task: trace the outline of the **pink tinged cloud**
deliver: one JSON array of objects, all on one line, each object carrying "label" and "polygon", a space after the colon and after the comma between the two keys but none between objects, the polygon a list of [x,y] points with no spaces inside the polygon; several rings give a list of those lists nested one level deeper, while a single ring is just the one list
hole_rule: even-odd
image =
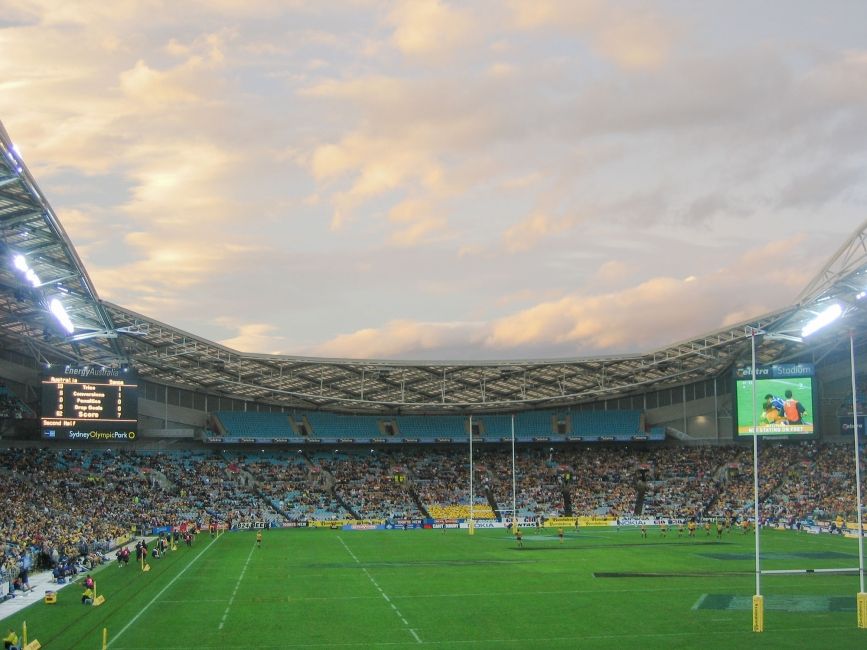
[{"label": "pink tinged cloud", "polygon": [[596,53],[625,69],[638,69],[657,68],[666,62],[673,44],[680,30],[673,20],[655,12],[651,9],[632,8],[626,9],[601,0],[535,0],[531,2],[512,0],[509,4],[511,9],[513,26],[519,30],[555,30],[585,38]]},{"label": "pink tinged cloud", "polygon": [[506,250],[511,253],[525,251],[533,248],[542,240],[571,229],[578,221],[571,217],[553,218],[541,213],[535,213],[526,219],[512,226],[503,233],[503,239]]},{"label": "pink tinged cloud", "polygon": [[448,219],[439,214],[436,207],[427,201],[416,199],[409,199],[393,207],[388,214],[389,221],[396,229],[389,238],[389,243],[398,247],[412,247],[427,243],[436,238],[441,238],[448,225]]},{"label": "pink tinged cloud", "polygon": [[285,353],[285,338],[279,335],[277,326],[265,323],[249,323],[238,326],[235,336],[219,341],[220,344],[242,352],[254,353],[277,354]]},{"label": "pink tinged cloud", "polygon": [[815,271],[801,268],[800,258],[790,253],[804,241],[804,235],[799,233],[787,239],[773,241],[746,252],[730,266],[703,276],[690,275],[684,278],[656,277],[621,290],[595,293],[590,290],[542,302],[489,323],[452,323],[392,321],[380,328],[368,328],[336,337],[314,349],[315,354],[357,358],[411,355],[456,345],[476,345],[480,350],[503,351],[518,349],[543,349],[547,346],[573,347],[576,354],[615,353],[648,350],[767,313],[788,303]]},{"label": "pink tinged cloud", "polygon": [[368,328],[341,335],[313,348],[312,354],[329,357],[350,358],[388,358],[406,353],[426,351],[457,345],[465,345],[480,342],[483,335],[481,324],[461,322],[457,323],[432,323],[403,320],[395,320],[387,323],[381,328]]},{"label": "pink tinged cloud", "polygon": [[470,12],[463,9],[460,3],[450,4],[436,0],[411,0],[398,3],[388,16],[388,22],[393,26],[392,43],[404,55],[416,58],[439,60],[456,57],[462,48],[473,41],[479,28],[478,22]]}]

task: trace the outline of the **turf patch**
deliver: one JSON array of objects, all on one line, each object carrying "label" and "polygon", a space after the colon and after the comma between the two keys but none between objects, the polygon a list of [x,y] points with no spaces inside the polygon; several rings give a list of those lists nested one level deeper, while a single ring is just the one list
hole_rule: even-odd
[{"label": "turf patch", "polygon": [[566,551],[581,551],[592,552],[599,549],[644,548],[657,546],[671,548],[683,548],[687,547],[692,548],[705,545],[717,547],[728,544],[730,542],[706,541],[676,542],[661,540],[663,541],[642,541],[606,544],[597,544],[577,546],[573,544],[557,544],[556,546],[518,547],[511,547],[515,550],[523,552]]},{"label": "turf patch", "polygon": [[426,567],[453,567],[501,565],[529,564],[538,562],[534,560],[506,559],[480,559],[453,560],[420,560],[365,562],[314,563],[302,566],[309,569],[356,569],[360,568],[375,569]]},{"label": "turf patch", "polygon": [[[764,560],[791,560],[798,559],[819,560],[842,559],[857,559],[857,556],[845,553],[829,551],[823,552],[762,552],[760,557]],[[754,553],[698,553],[698,555],[717,560],[752,560],[756,557]]]},{"label": "turf patch", "polygon": [[713,577],[737,577],[749,575],[754,575],[754,572],[748,572],[729,571],[725,572],[594,572],[593,576],[597,578],[661,578],[663,579],[675,577],[704,578]]},{"label": "turf patch", "polygon": [[[765,595],[764,600],[765,610],[790,612],[854,612],[856,607],[855,597],[851,596],[784,595]],[[703,594],[693,606],[692,610],[750,611],[752,607],[752,595]]]}]

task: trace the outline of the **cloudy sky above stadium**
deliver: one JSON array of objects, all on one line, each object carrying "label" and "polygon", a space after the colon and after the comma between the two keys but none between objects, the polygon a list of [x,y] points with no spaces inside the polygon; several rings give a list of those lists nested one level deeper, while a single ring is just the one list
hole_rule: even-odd
[{"label": "cloudy sky above stadium", "polygon": [[864,219],[867,200],[867,4],[860,2],[607,2],[591,0],[475,1],[267,1],[0,0],[0,116],[80,253],[101,297],[240,350],[323,356],[435,359],[543,358],[645,351],[751,318],[788,304]]}]

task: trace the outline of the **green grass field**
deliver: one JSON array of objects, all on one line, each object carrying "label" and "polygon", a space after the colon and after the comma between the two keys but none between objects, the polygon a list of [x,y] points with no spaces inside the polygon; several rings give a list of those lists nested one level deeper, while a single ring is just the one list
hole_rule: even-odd
[{"label": "green grass field", "polygon": [[[151,571],[143,573],[134,563],[123,569],[111,563],[95,573],[98,591],[108,599],[101,607],[81,606],[78,584],[63,589],[55,606],[39,602],[0,624],[20,628],[26,619],[30,638],[36,637],[48,650],[101,648],[103,627],[108,629],[108,647],[114,650],[204,648],[490,648],[692,648],[726,644],[749,648],[855,648],[867,644],[867,631],[856,628],[855,598],[858,575],[823,574],[764,576],[765,633],[752,633],[749,603],[755,587],[752,533],[730,532],[719,542],[700,531],[694,540],[670,532],[664,540],[654,528],[644,541],[636,529],[585,528],[559,543],[553,529],[527,530],[522,550],[504,530],[479,530],[471,537],[465,529],[361,532],[308,529],[266,531],[262,548],[256,548],[253,532],[231,532],[214,539],[202,533],[191,548],[181,548],[160,560],[150,560]],[[785,569],[858,567],[857,540],[770,530],[762,534],[764,569]]]}]

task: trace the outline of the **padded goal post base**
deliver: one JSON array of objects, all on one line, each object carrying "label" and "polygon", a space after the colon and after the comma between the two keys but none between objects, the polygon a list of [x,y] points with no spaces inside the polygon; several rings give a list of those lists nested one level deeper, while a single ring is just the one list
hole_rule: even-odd
[{"label": "padded goal post base", "polygon": [[764,597],[760,595],[753,595],[752,608],[753,624],[752,628],[753,632],[763,632],[764,626],[763,616],[764,612]]},{"label": "padded goal post base", "polygon": [[867,629],[867,593],[863,592],[859,592],[856,597],[857,623],[857,627],[861,629]]}]

